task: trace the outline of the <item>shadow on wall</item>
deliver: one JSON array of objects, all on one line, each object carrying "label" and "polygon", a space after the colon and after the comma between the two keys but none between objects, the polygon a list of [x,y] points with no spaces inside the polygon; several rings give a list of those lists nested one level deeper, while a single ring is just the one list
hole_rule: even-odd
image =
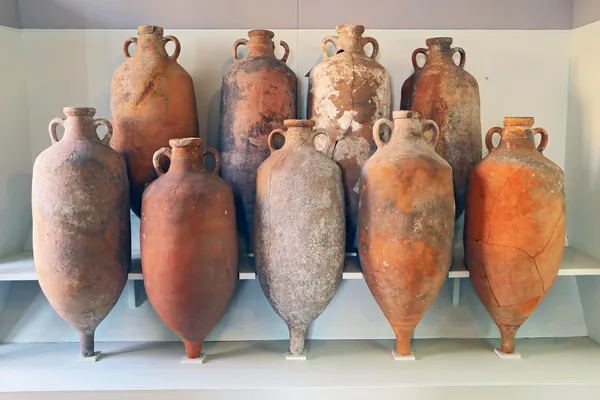
[{"label": "shadow on wall", "polygon": [[47,300],[41,291],[38,282],[1,282],[3,287],[0,287],[0,290],[7,292],[4,296],[5,304],[0,309],[0,343],[13,341],[24,323],[34,317],[36,321],[36,327],[40,333],[51,327],[54,322],[54,315],[50,313],[45,313],[41,312],[46,308]]},{"label": "shadow on wall", "polygon": [[[199,120],[199,135],[203,138],[205,147],[212,147],[221,152],[219,143],[220,131],[221,107],[221,79],[233,63],[233,58],[228,58],[226,62],[222,65],[221,73],[218,77],[219,81],[219,88],[210,95],[204,86],[206,71],[202,71],[199,67],[199,63],[195,63],[187,67],[190,75],[194,83],[194,90],[196,95],[197,109]],[[207,157],[205,161],[205,166],[211,171],[214,167],[214,161],[213,157]],[[202,54],[204,50],[201,43],[195,52]],[[240,50],[240,54],[245,56],[245,50]]]},{"label": "shadow on wall", "polygon": [[[211,96],[208,105],[206,127],[206,132],[205,136],[206,140],[205,146],[212,147],[216,149],[220,152],[222,151],[220,144],[221,116],[221,89],[219,89]],[[233,58],[227,60],[223,65],[221,76],[225,74],[229,68],[233,63]],[[206,167],[211,171],[215,166],[214,158],[210,157],[204,161]]]},{"label": "shadow on wall", "polygon": [[22,251],[26,246],[26,241],[28,236],[31,231],[32,222],[31,211],[31,184],[32,178],[31,174],[19,173],[8,178],[4,183],[4,190],[7,196],[7,202],[4,207],[0,210],[0,258]]},{"label": "shadow on wall", "polygon": [[[597,243],[597,228],[600,221],[600,214],[597,207],[597,203],[600,199],[600,154],[597,154],[598,146],[593,139],[595,134],[589,120],[596,118],[594,109],[584,113],[581,98],[581,94],[574,83],[572,87],[569,103],[568,138],[566,142],[565,179],[565,187],[567,198],[567,234],[569,245],[599,259],[600,253]],[[578,68],[574,67],[571,73],[575,77]]]}]

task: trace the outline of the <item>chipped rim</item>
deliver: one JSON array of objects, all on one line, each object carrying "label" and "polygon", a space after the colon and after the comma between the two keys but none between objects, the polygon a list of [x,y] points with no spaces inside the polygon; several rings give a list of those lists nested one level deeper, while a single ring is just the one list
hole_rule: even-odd
[{"label": "chipped rim", "polygon": [[92,107],[78,107],[71,106],[67,107],[63,107],[63,113],[68,117],[93,117],[96,113],[96,109]]},{"label": "chipped rim", "polygon": [[504,120],[504,125],[507,126],[525,126],[529,127],[533,126],[534,122],[535,122],[533,117],[505,117]]},{"label": "chipped rim", "polygon": [[420,113],[416,111],[406,110],[395,110],[397,111],[393,111],[393,119],[421,119],[422,117]]},{"label": "chipped rim", "polygon": [[426,44],[428,47],[437,45],[440,46],[451,46],[453,42],[453,38],[451,37],[433,37],[435,38],[430,38],[426,39]]},{"label": "chipped rim", "polygon": [[196,147],[200,147],[202,143],[202,138],[198,137],[189,137],[187,138],[183,138],[173,139],[169,140],[169,146],[172,148]]},{"label": "chipped rim", "polygon": [[142,25],[138,27],[138,35],[157,35],[161,36],[164,34],[164,30],[162,27],[153,25]]},{"label": "chipped rim", "polygon": [[360,35],[364,34],[365,28],[363,25],[347,24],[341,24],[336,26],[335,31],[339,34],[343,32],[351,32]]},{"label": "chipped rim", "polygon": [[289,127],[302,127],[313,128],[315,124],[315,121],[311,120],[290,119],[286,120],[284,120],[284,126]]}]

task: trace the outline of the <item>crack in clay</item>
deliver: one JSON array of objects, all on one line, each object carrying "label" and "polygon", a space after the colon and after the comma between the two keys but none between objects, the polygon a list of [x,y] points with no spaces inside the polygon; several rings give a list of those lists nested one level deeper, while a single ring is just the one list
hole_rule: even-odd
[{"label": "crack in clay", "polygon": [[493,288],[488,277],[487,270],[486,271],[486,275],[485,273],[482,277],[482,279],[484,278],[488,281],[488,285],[490,289],[491,294],[498,307],[502,307],[500,305],[500,303],[497,298]]},{"label": "crack in clay", "polygon": [[501,245],[488,242],[482,240],[478,240],[477,243],[482,243],[490,246],[494,246],[499,247],[513,249],[519,250],[525,253],[528,257],[533,258],[533,256],[528,253],[523,249],[517,247],[505,245]]},{"label": "crack in clay", "polygon": [[[495,199],[489,214],[488,215],[488,226],[490,227],[492,226],[491,221],[493,214],[493,212],[497,202],[506,186],[511,178],[522,169],[526,166],[528,166],[528,164],[524,164],[520,167],[509,176],[506,179],[503,185]],[[490,241],[491,237],[491,228],[489,228],[488,236],[487,241]]]},{"label": "crack in clay", "polygon": [[71,160],[71,158],[76,151],[78,146],[78,141],[76,141],[72,151],[71,152],[68,157],[67,157],[55,168],[54,172],[57,172],[63,164],[64,165],[67,161]]},{"label": "crack in clay", "polygon": [[347,129],[340,138],[341,139],[345,138],[346,134],[352,130],[353,123],[356,122],[355,119],[356,112],[355,111],[355,94],[356,72],[356,67],[355,58],[353,54],[351,54],[352,66],[352,79],[350,87],[350,91],[351,109],[352,114],[350,119],[350,123]]},{"label": "crack in clay", "polygon": [[565,213],[565,210],[564,207],[560,215],[555,224],[549,239],[548,241],[541,251],[536,255],[532,258],[536,258],[537,257],[545,251],[550,244],[550,242],[551,242],[557,227],[560,221]]},{"label": "crack in clay", "polygon": [[[533,262],[540,282],[544,293],[546,293],[545,287],[538,267],[535,258],[522,249],[517,247],[501,245],[489,243],[480,240],[479,243],[482,243],[487,245],[518,250],[522,251],[524,253],[529,257],[530,257]],[[497,301],[496,297],[493,293],[493,291],[491,283],[489,285],[495,300]],[[484,264],[484,268],[486,272],[485,276],[489,275],[487,273],[487,268]],[[500,303],[497,304],[501,307],[506,307],[504,306],[500,306]],[[489,280],[488,278],[488,282],[490,282]],[[513,306],[515,305],[510,305]]]},{"label": "crack in clay", "polygon": [[149,75],[149,80],[143,91],[141,92],[140,96],[136,102],[135,101],[135,106],[139,106],[142,103],[150,96],[152,92],[155,88],[155,82],[158,78],[160,74],[156,71],[154,71]]},{"label": "crack in clay", "polygon": [[355,63],[355,59],[353,54],[349,54],[352,61],[352,80],[350,86],[350,91],[351,109],[350,113],[351,115],[350,120],[348,126],[345,131],[337,136],[336,141],[331,151],[331,159],[334,159],[335,150],[336,150],[338,142],[346,137],[346,136],[352,129],[353,123],[357,121],[354,120],[356,114],[355,111],[355,104],[354,93],[355,89],[354,87],[356,79]]},{"label": "crack in clay", "polygon": [[542,287],[543,293],[546,293],[546,291],[543,279],[542,279],[539,268],[535,259],[536,258],[532,258],[532,260],[536,269],[540,282]]}]

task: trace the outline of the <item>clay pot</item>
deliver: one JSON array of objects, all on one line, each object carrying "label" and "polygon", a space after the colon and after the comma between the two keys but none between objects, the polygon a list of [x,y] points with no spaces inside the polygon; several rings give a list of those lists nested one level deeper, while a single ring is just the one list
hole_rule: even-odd
[{"label": "clay pot", "polygon": [[[145,187],[157,177],[152,162],[153,154],[159,149],[168,145],[169,139],[198,136],[198,120],[194,90],[191,76],[176,62],[180,52],[180,42],[173,36],[163,36],[163,28],[155,26],[139,26],[138,31],[139,38],[128,38],[124,45],[125,60],[114,73],[111,88],[111,110],[114,128],[114,135],[110,145],[123,155],[127,163],[130,185],[131,209],[140,217],[141,198]],[[166,53],[165,45],[171,41],[175,44],[175,52],[170,56]],[[134,55],[130,57],[129,46],[133,43],[137,44]]]},{"label": "clay pot", "polygon": [[[201,149],[201,138],[170,139],[170,148],[163,148],[154,154],[153,163],[160,177],[147,188],[143,196],[141,224],[141,254],[145,285],[149,300],[163,322],[183,339],[188,358],[200,357],[202,344],[207,335],[223,316],[233,295],[238,276],[237,271],[238,251],[233,194],[227,183],[219,177],[220,156],[213,148]],[[204,156],[210,153],[216,158],[216,169],[208,172],[203,165]],[[165,173],[161,166],[161,158],[167,156],[170,160],[169,170]]]},{"label": "clay pot", "polygon": [[[341,279],[345,255],[344,247],[345,237],[343,190],[340,168],[324,154],[314,148],[314,137],[322,132],[312,130],[315,122],[303,120],[285,120],[286,130],[274,130],[267,139],[272,153],[259,168],[257,176],[257,192],[255,222],[255,253],[256,269],[262,289],[273,308],[288,326],[290,333],[290,351],[294,356],[304,352],[304,338],[309,324],[322,312],[333,297]],[[274,148],[273,141],[280,135],[285,136],[285,143],[281,149]]]},{"label": "clay pot", "polygon": [[[33,227],[33,253],[39,283],[50,303],[60,316],[78,330],[80,336],[81,352],[84,357],[94,356],[94,333],[96,328],[112,309],[119,298],[125,284],[131,260],[131,245],[128,182],[125,163],[122,157],[108,146],[113,131],[109,121],[102,119],[93,119],[95,108],[69,107],[64,109],[66,120],[59,118],[52,120],[49,127],[52,146],[41,153],[36,159],[33,170],[32,195]],[[95,131],[100,124],[107,128],[107,135],[100,141]],[[64,137],[59,141],[56,130],[58,124],[65,128]]]},{"label": "clay pot", "polygon": [[[491,129],[486,136],[486,143],[489,153],[471,172],[465,217],[465,256],[471,279],[480,298],[498,326],[502,336],[502,353],[514,353],[514,340],[516,332],[534,310],[551,287],[558,273],[564,249],[566,224],[565,215],[566,209],[563,172],[558,166],[542,155],[548,139],[546,131],[541,128],[532,129],[534,118],[504,118],[505,129],[497,127]],[[499,147],[493,148],[492,135],[497,132],[501,134]],[[536,149],[534,137],[538,132],[543,137],[540,144]]]},{"label": "clay pot", "polygon": [[[323,39],[321,45],[324,60],[309,72],[308,117],[314,121],[316,128],[324,129],[330,133],[335,144],[329,148],[328,155],[341,167],[345,192],[347,227],[347,249],[355,249],[356,225],[359,200],[358,183],[362,166],[376,148],[372,136],[373,123],[381,118],[389,118],[391,110],[391,89],[389,73],[375,60],[379,47],[377,41],[372,37],[363,38],[364,27],[360,25],[339,25],[336,29],[338,36],[328,36]],[[334,43],[335,53],[330,57],[326,51],[327,42]],[[374,47],[371,56],[366,56],[364,46],[369,43]]]},{"label": "clay pot", "polygon": [[[397,339],[396,351],[398,355],[409,355],[411,337],[416,326],[439,292],[447,277],[451,265],[454,233],[454,211],[452,169],[434,150],[439,132],[436,122],[421,119],[420,113],[407,111],[394,111],[394,122],[384,119],[377,121],[373,129],[373,137],[379,148],[363,167],[360,190],[359,226],[359,255],[365,279],[371,292],[393,329]],[[379,129],[385,124],[393,131],[388,142],[381,142]]]},{"label": "clay pot", "polygon": [[[453,38],[427,38],[427,49],[421,48],[414,50],[412,61],[415,71],[405,82],[402,88],[401,109],[418,111],[424,118],[433,120],[439,125],[440,137],[435,150],[452,166],[457,220],[464,211],[470,169],[482,158],[480,103],[478,83],[464,68],[466,57],[465,51],[459,47],[451,48]],[[416,58],[418,54],[423,54],[427,57],[423,68],[418,66]],[[453,55],[457,52],[461,55],[458,67],[453,60]]]},{"label": "clay pot", "polygon": [[[220,148],[223,159],[221,175],[232,186],[235,196],[238,225],[246,239],[246,248],[251,252],[255,196],[256,198],[256,174],[260,165],[270,154],[267,139],[272,130],[283,127],[283,120],[296,118],[297,79],[294,73],[286,64],[290,49],[285,41],[279,41],[286,51],[281,59],[277,59],[274,53],[273,32],[266,30],[252,30],[248,32],[249,39],[238,39],[233,46],[233,63],[223,77],[221,107],[221,125]],[[242,45],[247,46],[248,50],[246,57],[238,58],[237,49]]]}]

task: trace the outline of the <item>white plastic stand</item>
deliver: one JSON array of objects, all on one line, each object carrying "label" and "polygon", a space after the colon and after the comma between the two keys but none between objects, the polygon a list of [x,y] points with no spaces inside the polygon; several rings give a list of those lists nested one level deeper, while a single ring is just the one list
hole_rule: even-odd
[{"label": "white plastic stand", "polygon": [[501,351],[495,348],[494,347],[494,351],[497,357],[504,360],[516,360],[521,359],[521,354],[516,352],[511,354],[504,353]]},{"label": "white plastic stand", "polygon": [[188,358],[187,356],[183,356],[181,360],[181,363],[184,364],[203,364],[205,360],[206,356],[206,354],[202,352],[198,358]]},{"label": "white plastic stand", "polygon": [[81,363],[93,363],[97,362],[101,355],[101,352],[99,351],[97,352],[95,352],[92,356],[86,357],[78,357],[76,360],[76,362]]},{"label": "white plastic stand", "polygon": [[397,354],[396,350],[393,350],[392,353],[393,357],[395,361],[414,361],[417,359],[412,351],[409,355],[406,355],[402,356]]},{"label": "white plastic stand", "polygon": [[290,352],[286,353],[286,360],[291,361],[306,361],[307,359],[307,351],[305,348],[302,354],[298,355],[292,355]]}]

